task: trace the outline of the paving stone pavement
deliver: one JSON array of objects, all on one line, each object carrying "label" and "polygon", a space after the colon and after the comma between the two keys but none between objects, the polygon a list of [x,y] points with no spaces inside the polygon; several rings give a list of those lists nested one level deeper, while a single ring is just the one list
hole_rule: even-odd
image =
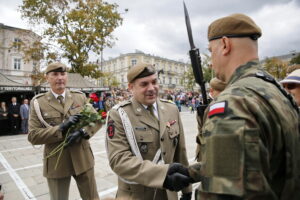
[{"label": "paving stone pavement", "polygon": [[[27,140],[27,135],[16,135],[14,136],[4,136],[0,137],[0,182],[2,186],[6,200],[46,200],[50,199],[46,180],[42,175],[42,165],[43,145],[32,146]],[[105,132],[103,126],[96,135],[90,139],[91,145],[94,153],[95,161],[95,174],[97,185],[97,189],[102,200],[108,197],[114,197],[117,189],[117,177],[113,172],[109,166],[104,144]],[[188,158],[191,164],[194,160],[196,145],[195,139],[197,132],[196,113],[185,112],[181,112],[181,116],[184,128]],[[70,200],[79,200],[80,196],[75,181],[72,179],[70,186]]]}]

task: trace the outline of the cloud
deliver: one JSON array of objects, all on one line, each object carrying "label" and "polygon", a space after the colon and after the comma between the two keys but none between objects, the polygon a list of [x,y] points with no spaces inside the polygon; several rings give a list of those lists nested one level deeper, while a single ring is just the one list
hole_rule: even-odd
[{"label": "cloud", "polygon": [[[263,37],[259,40],[260,46],[260,57],[272,56],[289,53],[292,50],[300,51],[299,30],[300,16],[299,7],[300,5],[299,0],[255,0],[249,1],[231,0],[223,1],[215,0],[207,1],[185,0],[189,13],[193,31],[195,45],[199,47],[201,52],[207,53],[207,27],[215,19],[234,13],[244,13],[253,18],[263,31]],[[113,48],[105,51],[104,57],[111,56],[118,56],[119,53],[124,53],[133,52],[135,48],[148,53],[177,60],[180,59],[187,61],[189,59],[187,54],[189,47],[183,12],[183,5],[181,0],[167,0],[161,1],[137,0],[125,1],[120,0],[116,1],[108,1],[118,3],[120,10],[128,8],[129,12],[123,15],[124,19],[124,24],[114,33],[119,39]]]},{"label": "cloud", "polygon": [[[185,25],[182,0],[165,0],[161,1],[145,0],[132,0],[128,1],[120,0],[108,0],[109,3],[117,3],[124,19],[123,25],[115,30],[114,34],[118,39],[112,49],[104,49],[104,58],[115,57],[119,56],[119,54],[130,53],[138,49],[146,53],[155,55],[171,59],[187,61],[189,60],[188,54],[189,44]],[[234,13],[244,13],[253,18],[262,29],[263,35],[259,40],[259,53],[262,58],[269,56],[280,55],[288,53],[293,50],[300,52],[300,14],[299,10],[300,6],[300,0],[253,0],[249,1],[231,0],[222,1],[218,0],[203,1],[195,0],[185,0],[189,13],[191,21],[195,45],[199,48],[201,53],[207,53],[207,27],[215,19]],[[18,5],[22,4],[22,0],[11,0],[0,3],[1,23],[11,26],[26,28],[26,23],[20,19],[20,15],[17,11]],[[91,60],[95,60],[99,57],[93,56]],[[124,9],[130,9],[126,14]]]}]

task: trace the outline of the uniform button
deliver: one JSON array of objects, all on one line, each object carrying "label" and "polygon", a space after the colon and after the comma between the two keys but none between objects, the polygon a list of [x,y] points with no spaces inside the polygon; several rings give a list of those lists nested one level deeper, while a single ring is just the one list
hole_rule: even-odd
[{"label": "uniform button", "polygon": [[162,143],[164,140],[163,136],[161,139]]},{"label": "uniform button", "polygon": [[163,152],[163,155],[166,155],[166,152]]}]

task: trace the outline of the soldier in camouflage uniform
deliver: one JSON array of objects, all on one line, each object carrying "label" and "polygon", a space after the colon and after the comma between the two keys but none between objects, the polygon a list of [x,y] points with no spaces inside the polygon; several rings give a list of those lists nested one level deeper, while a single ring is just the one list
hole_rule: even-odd
[{"label": "soldier in camouflage uniform", "polygon": [[189,174],[196,181],[202,181],[196,194],[196,199],[296,199],[300,199],[299,192],[299,179],[297,161],[297,145],[299,145],[298,120],[298,109],[295,103],[279,85],[272,76],[263,70],[258,61],[257,40],[261,35],[261,30],[250,17],[241,14],[236,14],[213,21],[208,30],[209,48],[212,55],[212,67],[215,71],[217,77],[228,84],[224,91],[215,99],[214,103],[209,106],[207,114],[204,118],[203,132],[205,147],[202,153],[202,162],[189,166]]}]

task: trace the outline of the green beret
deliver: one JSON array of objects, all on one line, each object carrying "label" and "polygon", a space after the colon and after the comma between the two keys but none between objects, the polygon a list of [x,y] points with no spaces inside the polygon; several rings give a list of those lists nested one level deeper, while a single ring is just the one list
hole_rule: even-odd
[{"label": "green beret", "polygon": [[209,41],[221,38],[224,36],[229,37],[250,37],[251,39],[256,40],[262,35],[261,30],[255,23],[251,18],[243,14],[232,14],[232,15],[218,19],[211,23],[208,29],[208,39]]},{"label": "green beret", "polygon": [[128,74],[127,72],[127,77],[128,83],[130,83],[139,78],[141,78],[152,75],[156,73],[155,68],[153,65],[149,64],[141,63],[142,64],[138,64],[129,69]]},{"label": "green beret", "polygon": [[222,81],[217,78],[212,78],[214,79],[211,79],[210,83],[210,87],[215,90],[222,91],[225,89],[226,85],[226,83]]},{"label": "green beret", "polygon": [[50,72],[55,72],[53,71],[58,72],[66,72],[67,68],[66,65],[56,62],[58,63],[52,63],[47,66],[45,73],[48,74]]}]

